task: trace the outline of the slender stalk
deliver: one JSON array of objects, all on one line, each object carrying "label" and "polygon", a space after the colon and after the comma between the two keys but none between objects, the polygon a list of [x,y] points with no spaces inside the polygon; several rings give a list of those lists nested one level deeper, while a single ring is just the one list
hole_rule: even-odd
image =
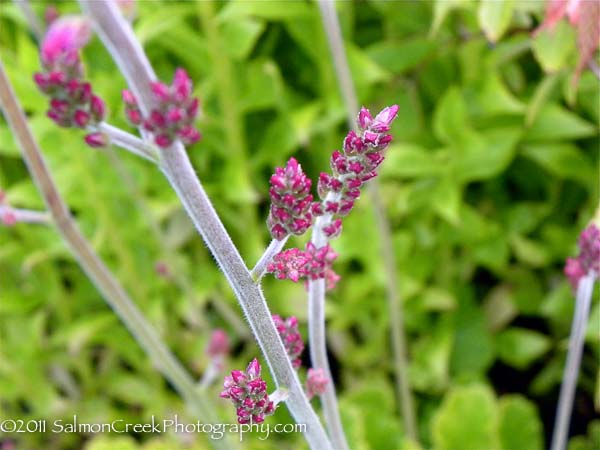
[{"label": "slender stalk", "polygon": [[13,0],[14,2],[21,11],[27,22],[37,41],[41,41],[44,35],[45,30],[43,29],[45,28],[41,22],[38,17],[32,9],[29,0]]},{"label": "slender stalk", "polygon": [[[156,367],[171,383],[194,411],[206,421],[217,423],[218,419],[203,394],[197,392],[193,380],[166,346],[98,256],[80,231],[72,217],[56,186],[27,122],[25,116],[6,75],[3,64],[0,58],[0,102],[5,116],[21,148],[23,156],[32,177],[44,199],[47,207],[53,218],[58,231],[68,245],[83,269],[105,299],[149,356]],[[211,444],[217,449],[230,449],[230,443],[214,439]]]},{"label": "slender stalk", "polygon": [[157,159],[154,146],[148,144],[141,139],[116,127],[102,121],[97,127],[97,130],[104,133],[109,138],[111,143],[115,145],[147,160],[156,163]]},{"label": "slender stalk", "polygon": [[[396,392],[398,401],[400,405],[406,433],[413,441],[418,442],[414,403],[408,378],[408,367],[402,303],[399,288],[399,281],[396,273],[397,263],[393,250],[393,242],[391,228],[381,201],[378,179],[372,179],[368,185],[368,191],[376,218],[384,266],[390,323],[392,349],[394,357],[394,373],[396,381]],[[340,25],[335,9],[335,2],[328,0],[318,0],[323,24],[327,37],[342,95],[346,106],[348,126],[355,129],[358,110],[358,101],[345,51]]]},{"label": "slender stalk", "polygon": [[251,271],[251,275],[254,280],[258,282],[262,277],[265,273],[267,264],[272,260],[274,256],[282,250],[286,243],[289,237],[289,235],[280,241],[275,239],[273,239],[255,266]]},{"label": "slender stalk", "polygon": [[[198,179],[182,145],[177,142],[161,153],[160,167],[181,200],[192,220],[232,287],[237,297],[268,364],[277,386],[289,389],[289,396],[286,403],[296,422],[306,424],[305,436],[313,450],[331,450],[332,446],[316,414],[310,405],[272,320],[267,304],[260,288],[253,280],[238,251],[231,240]],[[91,2],[80,0],[82,6],[94,21],[97,32],[117,63],[139,103],[141,111],[146,114],[152,109],[154,102],[150,89],[150,83],[157,78],[140,44],[136,39],[130,26],[121,16],[113,2]]]},{"label": "slender stalk", "polygon": [[580,367],[585,337],[585,331],[587,327],[595,277],[595,273],[591,272],[579,281],[576,295],[575,312],[573,318],[566,363],[563,376],[553,433],[551,450],[565,450],[566,448],[573,403]]},{"label": "slender stalk", "polygon": [[24,209],[13,208],[9,206],[0,205],[0,219],[6,214],[10,214],[14,219],[15,223],[21,223],[38,224],[47,225],[51,223],[51,218],[49,214],[45,212],[41,211],[37,211]]}]

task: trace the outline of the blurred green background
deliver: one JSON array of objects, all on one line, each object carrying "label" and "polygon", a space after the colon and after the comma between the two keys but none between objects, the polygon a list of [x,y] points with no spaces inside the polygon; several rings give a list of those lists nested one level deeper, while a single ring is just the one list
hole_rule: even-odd
[{"label": "blurred green background", "polygon": [[[421,446],[406,441],[396,402],[383,265],[373,207],[365,194],[344,224],[344,233],[333,245],[340,255],[334,269],[343,276],[327,303],[328,343],[344,421],[352,449],[541,450],[549,444],[573,308],[572,290],[562,273],[565,258],[576,253],[576,237],[593,216],[598,203],[600,92],[598,79],[587,69],[575,90],[570,82],[577,59],[575,32],[566,21],[532,39],[531,32],[544,16],[544,2],[516,1],[483,16],[480,2],[347,1],[337,4],[352,72],[361,103],[373,111],[394,103],[401,105],[392,132],[395,138],[380,172],[381,192],[392,229],[409,346],[411,384],[416,396]],[[268,176],[293,154],[313,179],[328,166],[329,154],[340,146],[346,131],[345,114],[317,6],[303,1],[178,2],[138,1],[134,28],[159,76],[169,82],[176,66],[188,69],[203,105],[201,142],[189,148],[190,158],[241,254],[251,267],[267,244]],[[209,361],[203,352],[212,328],[225,328],[235,343],[225,369],[243,368],[259,351],[243,321],[234,296],[163,176],[151,165],[116,149],[106,152],[85,148],[80,131],[59,129],[45,115],[48,100],[36,90],[31,75],[40,69],[36,43],[16,6],[4,0],[0,5],[0,54],[55,177],[82,230],[182,362],[199,378]],[[70,420],[75,413],[81,422],[105,422],[122,418],[134,423],[175,414],[196,421],[98,294],[52,228],[24,224],[0,229],[0,418]],[[209,448],[203,435],[186,436],[46,434],[0,435],[0,448],[64,450]],[[600,449],[600,303],[595,295],[574,410],[569,450]],[[41,209],[44,205],[29,177],[7,125],[0,118],[0,185],[14,207]],[[87,76],[110,110],[109,122],[133,131],[124,122],[119,92],[127,86],[96,37],[84,51]],[[306,300],[303,286],[266,277],[263,287],[273,313],[297,316],[306,337]],[[281,434],[263,441],[256,435],[245,438],[246,449],[306,449],[302,436]],[[225,423],[235,421],[231,403],[218,399],[219,383],[211,387],[214,407]],[[273,424],[291,420],[284,407],[267,420]],[[59,2],[60,13],[78,12],[77,3]],[[35,1],[31,5],[40,18],[51,2]],[[499,40],[490,44],[482,31],[482,23]],[[303,245],[307,237],[292,240],[292,245]]]}]

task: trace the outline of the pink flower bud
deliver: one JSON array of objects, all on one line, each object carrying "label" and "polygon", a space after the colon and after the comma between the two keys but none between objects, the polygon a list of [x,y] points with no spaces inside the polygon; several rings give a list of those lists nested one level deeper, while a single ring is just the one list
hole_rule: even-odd
[{"label": "pink flower bud", "polygon": [[152,82],[150,85],[152,92],[157,100],[162,103],[166,103],[170,101],[170,91],[168,86],[161,82]]},{"label": "pink flower bud", "polygon": [[365,129],[369,127],[373,119],[370,113],[366,108],[362,107],[360,111],[359,112],[358,119],[358,123],[360,127],[360,128]]},{"label": "pink flower bud", "polygon": [[17,217],[15,213],[10,210],[6,210],[0,214],[0,220],[1,218],[3,224],[7,226],[14,226],[17,222]]},{"label": "pink flower bud", "polygon": [[88,124],[90,120],[90,116],[87,112],[80,110],[76,110],[73,117],[74,122],[77,127],[83,128]]},{"label": "pink flower bud", "polygon": [[84,139],[87,144],[91,147],[95,148],[104,147],[108,145],[108,137],[104,134],[100,132],[95,132],[86,135]]},{"label": "pink flower bud", "polygon": [[98,122],[102,121],[104,118],[106,110],[104,101],[99,97],[95,95],[92,95],[90,103],[90,109],[95,121]]},{"label": "pink flower bud", "polygon": [[158,146],[162,148],[166,148],[170,146],[172,144],[172,140],[168,135],[164,134],[160,134],[155,137],[155,142]]},{"label": "pink flower bud", "polygon": [[209,342],[206,349],[206,353],[209,357],[214,358],[220,357],[224,356],[228,354],[230,349],[230,342],[229,338],[227,334],[224,330],[220,329],[215,329],[212,334]]},{"label": "pink flower bud", "polygon": [[315,369],[311,368],[307,371],[306,391],[307,395],[309,399],[310,399],[316,395],[322,395],[325,391],[329,382],[329,380],[325,373],[324,369],[320,368]]},{"label": "pink flower bud", "polygon": [[43,63],[48,66],[52,66],[69,53],[73,54],[86,45],[91,36],[91,24],[89,20],[83,17],[77,16],[63,16],[53,22],[45,35],[41,45],[41,58]]}]

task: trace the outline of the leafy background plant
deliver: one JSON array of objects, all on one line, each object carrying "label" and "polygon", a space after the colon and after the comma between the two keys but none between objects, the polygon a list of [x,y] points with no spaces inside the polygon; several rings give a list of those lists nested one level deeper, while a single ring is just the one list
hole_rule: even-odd
[{"label": "leafy background plant", "polygon": [[[338,4],[349,60],[361,103],[374,109],[394,102],[402,106],[393,129],[395,139],[382,170],[381,192],[392,227],[409,342],[411,384],[416,394],[422,448],[537,450],[548,445],[566,350],[574,297],[562,272],[565,257],[574,254],[576,237],[598,205],[599,81],[587,70],[574,93],[569,81],[577,56],[573,32],[566,22],[532,40],[530,31],[543,15],[543,2],[499,2],[507,11],[489,11],[491,2],[342,2]],[[316,4],[305,2],[176,2],[140,1],[134,27],[160,77],[168,80],[176,66],[187,67],[203,103],[202,141],[188,150],[194,165],[245,260],[252,265],[267,243],[268,176],[293,154],[313,178],[328,165],[329,152],[339,147],[345,131],[345,115]],[[17,8],[5,3],[0,6],[0,53],[63,194],[86,235],[178,356],[199,377],[209,362],[203,351],[212,328],[225,327],[234,339],[234,352],[226,368],[244,367],[257,350],[244,328],[223,320],[223,305],[240,315],[235,299],[168,185],[152,166],[126,155],[86,150],[77,131],[58,129],[45,116],[46,104],[30,77],[39,67],[36,44]],[[119,417],[137,423],[175,413],[190,420],[184,406],[101,299],[51,228],[20,225],[0,230],[0,417],[56,419],[105,422]],[[336,269],[343,279],[327,301],[329,343],[344,421],[353,449],[420,448],[405,440],[394,395],[385,284],[374,215],[367,196],[360,201],[335,246],[340,255]],[[600,305],[595,298],[573,418],[571,449],[594,449],[600,445],[600,370]],[[77,449],[160,449],[182,444],[177,436],[102,436],[19,434],[18,448]],[[15,207],[43,208],[4,121],[0,122],[0,184]],[[96,90],[108,103],[112,122],[125,128],[119,92],[126,87],[98,39],[85,49],[86,70]],[[306,311],[304,286],[267,279],[263,285],[273,313],[298,316],[304,330]],[[304,448],[299,435],[276,435],[265,441],[249,436],[248,448]],[[234,420],[229,404],[214,400],[225,423]],[[60,2],[60,12],[77,12],[76,3]],[[291,421],[283,407],[270,422]],[[201,435],[188,448],[209,448]],[[49,2],[32,4],[40,16]],[[158,275],[157,264],[168,271]]]}]

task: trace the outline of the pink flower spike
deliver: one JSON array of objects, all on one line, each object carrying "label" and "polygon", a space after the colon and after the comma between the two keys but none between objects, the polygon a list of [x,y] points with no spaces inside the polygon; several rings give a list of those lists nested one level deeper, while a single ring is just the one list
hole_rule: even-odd
[{"label": "pink flower spike", "polygon": [[315,369],[311,368],[307,371],[306,391],[307,395],[309,399],[310,399],[316,395],[322,395],[325,391],[329,382],[329,380],[325,373],[324,369],[320,368]]},{"label": "pink flower spike", "polygon": [[106,135],[100,132],[95,132],[86,135],[84,139],[87,144],[91,147],[96,148],[104,147],[108,145],[108,139]]},{"label": "pink flower spike", "polygon": [[576,290],[580,279],[584,277],[586,273],[579,259],[575,258],[567,258],[565,267],[564,272],[568,279],[573,289]]},{"label": "pink flower spike", "polygon": [[221,398],[230,399],[234,405],[239,423],[261,423],[266,415],[270,415],[274,413],[275,408],[267,393],[267,386],[264,380],[260,376],[261,367],[256,358],[249,365],[246,372],[235,370],[231,372],[231,376],[226,376],[223,385],[224,389],[220,394]]},{"label": "pink flower spike", "polygon": [[73,54],[85,46],[91,37],[91,22],[86,18],[78,16],[63,16],[53,22],[45,35],[41,45],[41,58],[43,63],[48,67],[60,62],[60,58],[65,58],[69,53]]},{"label": "pink flower spike", "polygon": [[172,144],[172,140],[171,139],[168,135],[164,134],[159,135],[155,137],[155,142],[158,146],[162,148],[166,148],[170,146]]},{"label": "pink flower spike", "polygon": [[582,231],[578,241],[579,251],[577,258],[568,258],[565,267],[564,272],[572,286],[576,291],[580,279],[592,271],[598,279],[600,276],[600,230],[594,223]]},{"label": "pink flower spike", "polygon": [[209,357],[214,358],[220,357],[224,356],[228,354],[230,349],[230,342],[229,338],[227,334],[224,330],[220,329],[215,329],[212,334],[209,342],[206,349],[206,353]]},{"label": "pink flower spike", "polygon": [[286,350],[292,362],[293,367],[297,369],[302,363],[300,356],[304,349],[304,343],[298,329],[298,322],[296,317],[292,316],[285,320],[284,320],[278,315],[273,315],[272,317],[278,332]]}]

